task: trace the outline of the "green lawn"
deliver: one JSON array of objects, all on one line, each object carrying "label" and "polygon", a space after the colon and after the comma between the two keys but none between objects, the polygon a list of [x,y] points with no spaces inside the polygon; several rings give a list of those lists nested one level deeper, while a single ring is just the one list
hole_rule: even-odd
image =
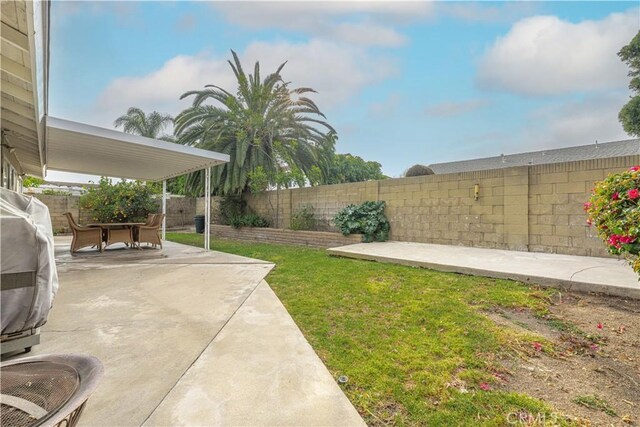
[{"label": "green lawn", "polygon": [[[500,381],[501,369],[496,359],[532,352],[532,341],[545,342],[540,336],[526,335],[497,325],[482,314],[482,310],[494,307],[525,307],[540,313],[546,313],[550,292],[511,281],[444,273],[424,269],[331,257],[321,250],[279,245],[213,240],[212,249],[274,262],[277,266],[266,279],[335,378],[345,374],[349,380],[342,388],[369,425],[505,425],[507,414],[523,410],[536,414],[553,410],[545,404],[528,396],[504,391]],[[202,235],[167,233],[168,240],[193,245],[202,246]]]}]

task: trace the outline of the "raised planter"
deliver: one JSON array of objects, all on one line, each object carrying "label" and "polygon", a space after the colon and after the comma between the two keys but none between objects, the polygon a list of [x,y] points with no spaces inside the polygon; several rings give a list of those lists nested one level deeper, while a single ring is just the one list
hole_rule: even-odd
[{"label": "raised planter", "polygon": [[246,227],[236,229],[230,226],[218,225],[211,225],[211,234],[217,238],[235,240],[296,245],[320,248],[326,248],[335,247],[359,243],[361,242],[361,235],[357,234],[345,236],[339,233],[329,232],[305,231],[297,231],[285,229]]}]

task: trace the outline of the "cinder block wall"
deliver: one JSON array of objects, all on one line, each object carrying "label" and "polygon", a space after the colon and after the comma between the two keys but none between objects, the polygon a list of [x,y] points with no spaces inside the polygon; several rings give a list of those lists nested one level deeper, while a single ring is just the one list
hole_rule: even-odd
[{"label": "cinder block wall", "polygon": [[[593,256],[607,256],[603,243],[598,239],[593,228],[586,226],[583,205],[588,199],[594,183],[611,173],[618,172],[640,163],[640,155],[614,158],[519,167],[462,173],[437,175],[274,191],[247,197],[248,205],[254,211],[270,219],[273,224],[283,228],[289,228],[292,213],[309,204],[326,230],[332,230],[330,221],[341,208],[351,203],[359,203],[369,200],[383,200],[387,202],[386,214],[391,223],[391,240],[421,242]],[[474,199],[474,184],[479,184],[479,199]]]},{"label": "cinder block wall", "polygon": [[[69,228],[67,220],[64,214],[70,211],[80,224],[85,224],[94,222],[89,211],[81,209],[79,205],[79,196],[47,195],[38,194],[34,195],[45,204],[49,209],[54,232],[58,233],[69,232]],[[190,226],[194,224],[193,217],[196,213],[196,199],[185,197],[174,197],[167,200],[167,227],[172,228]],[[162,199],[156,199],[156,212],[161,212]]]}]

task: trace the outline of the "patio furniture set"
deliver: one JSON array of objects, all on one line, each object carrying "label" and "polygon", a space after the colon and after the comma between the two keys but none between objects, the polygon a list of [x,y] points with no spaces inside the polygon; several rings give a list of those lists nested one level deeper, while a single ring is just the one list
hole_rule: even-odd
[{"label": "patio furniture set", "polygon": [[101,252],[108,246],[114,243],[120,242],[130,247],[140,249],[142,243],[147,243],[155,247],[160,246],[162,249],[162,244],[160,236],[160,231],[164,218],[164,214],[149,214],[147,218],[146,222],[116,223],[93,223],[82,226],[77,223],[70,212],[66,212],[66,216],[73,234],[71,246],[71,253],[75,253],[78,250],[85,247],[96,247]]}]

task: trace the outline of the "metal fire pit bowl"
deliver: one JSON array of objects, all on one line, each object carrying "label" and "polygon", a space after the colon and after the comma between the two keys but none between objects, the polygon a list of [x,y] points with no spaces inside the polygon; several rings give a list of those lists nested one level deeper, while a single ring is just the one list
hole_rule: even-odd
[{"label": "metal fire pit bowl", "polygon": [[45,355],[19,359],[3,363],[0,367],[0,425],[16,427],[29,426],[76,426],[87,400],[96,388],[103,374],[103,365],[96,357],[84,355],[65,354],[63,355]]}]

